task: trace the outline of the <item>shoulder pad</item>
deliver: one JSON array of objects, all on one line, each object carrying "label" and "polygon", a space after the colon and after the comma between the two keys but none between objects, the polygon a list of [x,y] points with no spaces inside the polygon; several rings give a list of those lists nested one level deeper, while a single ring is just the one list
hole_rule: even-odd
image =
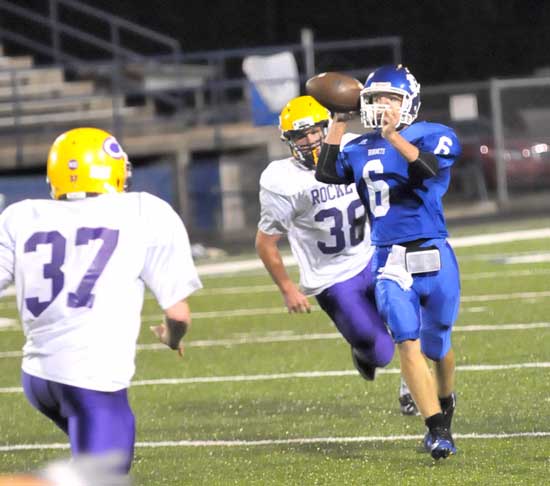
[{"label": "shoulder pad", "polygon": [[137,203],[141,214],[147,217],[158,217],[158,219],[163,218],[171,218],[175,215],[179,216],[171,205],[171,204],[156,195],[143,191],[138,192],[122,193],[119,195],[131,200],[132,196],[137,197]]},{"label": "shoulder pad", "polygon": [[432,152],[438,155],[456,158],[461,152],[461,146],[457,136],[453,128],[439,123],[423,122],[419,122],[411,125],[404,134],[405,138],[415,144],[421,151]]},{"label": "shoulder pad", "polygon": [[314,175],[314,171],[303,168],[294,163],[292,158],[289,158],[273,161],[263,171],[260,178],[260,186],[274,193],[284,196],[291,196],[297,194],[316,182]]},{"label": "shoulder pad", "polygon": [[4,220],[11,218],[17,219],[22,212],[29,211],[33,211],[35,206],[39,205],[45,201],[49,202],[54,200],[34,199],[24,199],[10,204],[4,208],[1,212],[2,218]]},{"label": "shoulder pad", "polygon": [[342,150],[344,146],[356,138],[361,136],[360,134],[352,133],[344,133],[344,135],[342,137],[340,144],[340,149]]},{"label": "shoulder pad", "polygon": [[438,123],[432,122],[422,121],[414,123],[408,127],[407,132],[412,133],[414,137],[423,136],[428,136],[433,134],[446,133],[452,133],[454,136],[454,129],[446,125]]},{"label": "shoulder pad", "polygon": [[150,207],[157,208],[165,207],[174,210],[171,204],[157,195],[144,191],[139,192],[135,192],[123,193],[119,194],[124,197],[131,196],[133,194],[137,194],[140,200],[141,204],[144,204]]}]

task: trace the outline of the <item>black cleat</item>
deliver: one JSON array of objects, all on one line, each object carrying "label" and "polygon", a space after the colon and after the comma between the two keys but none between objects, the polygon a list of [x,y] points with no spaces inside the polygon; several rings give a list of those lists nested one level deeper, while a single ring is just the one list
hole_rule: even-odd
[{"label": "black cleat", "polygon": [[419,412],[410,392],[399,397],[400,409],[401,414],[407,416],[418,416]]},{"label": "black cleat", "polygon": [[[450,435],[451,430],[452,420],[456,406],[456,394],[453,392],[451,395],[451,402],[446,407],[440,398],[440,403],[444,417],[445,421],[445,427]],[[428,452],[431,452],[433,445],[433,438],[429,431],[425,435],[423,442],[424,449]],[[454,441],[453,446],[454,448]],[[456,447],[455,450],[456,453]]]},{"label": "black cleat", "polygon": [[374,381],[376,373],[376,366],[373,366],[365,362],[360,360],[356,353],[355,349],[352,346],[352,360],[355,367],[359,373],[365,380],[370,381]]},{"label": "black cleat", "polygon": [[445,406],[440,398],[440,403],[443,413],[445,417],[445,426],[450,432],[453,417],[456,406],[456,395],[454,392],[450,395],[451,401],[449,405]]},{"label": "black cleat", "polygon": [[424,445],[426,449],[428,449],[433,459],[437,460],[446,458],[456,453],[457,449],[456,448],[450,431],[444,427],[436,427],[433,429],[428,431],[424,439]]}]

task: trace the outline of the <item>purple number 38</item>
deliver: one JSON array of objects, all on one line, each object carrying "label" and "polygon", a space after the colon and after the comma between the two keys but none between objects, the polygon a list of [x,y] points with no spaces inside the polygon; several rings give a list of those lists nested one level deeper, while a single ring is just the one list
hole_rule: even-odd
[{"label": "purple number 38", "polygon": [[[67,293],[67,306],[73,308],[93,306],[94,298],[93,289],[114,251],[118,241],[119,231],[105,228],[88,228],[84,227],[77,230],[75,242],[77,246],[87,244],[93,240],[102,240],[102,244],[78,286],[76,291]],[[66,247],[66,238],[57,231],[48,232],[36,232],[27,240],[24,246],[24,253],[36,252],[38,245],[47,244],[52,246],[51,261],[43,265],[43,277],[52,281],[51,286],[52,291],[51,298],[46,301],[41,301],[36,297],[28,297],[24,299],[28,309],[36,318],[53,302],[63,289],[65,277],[61,268],[65,261]]]}]

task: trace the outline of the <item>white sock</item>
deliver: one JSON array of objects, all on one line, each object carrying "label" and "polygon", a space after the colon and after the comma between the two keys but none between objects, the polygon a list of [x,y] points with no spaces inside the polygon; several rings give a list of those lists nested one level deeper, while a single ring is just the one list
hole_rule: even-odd
[{"label": "white sock", "polygon": [[400,385],[399,396],[401,397],[405,395],[410,393],[410,391],[403,377],[401,377]]}]

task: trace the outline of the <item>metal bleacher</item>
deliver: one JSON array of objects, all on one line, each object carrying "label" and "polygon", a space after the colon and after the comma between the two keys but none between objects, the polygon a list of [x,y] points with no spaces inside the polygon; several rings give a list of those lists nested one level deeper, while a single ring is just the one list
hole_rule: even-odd
[{"label": "metal bleacher", "polygon": [[[69,127],[85,124],[98,126],[114,132],[121,137],[135,129],[142,134],[146,126],[159,123],[158,112],[174,114],[181,109],[181,96],[172,94],[174,89],[186,85],[180,80],[185,78],[191,86],[198,86],[208,74],[208,66],[202,66],[198,75],[180,61],[180,49],[177,41],[74,0],[52,0],[43,3],[42,8],[25,8],[14,1],[0,0],[0,168],[31,166],[43,161],[44,146],[51,142],[52,138]],[[125,31],[140,37],[144,44],[164,47],[168,54],[144,54],[125,47],[122,38]],[[95,33],[77,29],[69,20],[76,15],[90,19],[87,24],[103,23],[111,34],[106,40]],[[181,76],[184,69],[189,72],[187,77]]]},{"label": "metal bleacher", "polygon": [[[304,43],[251,49],[227,49],[189,53],[183,52],[177,40],[75,0],[51,0],[33,3],[38,7],[24,7],[16,0],[0,0],[0,42],[4,54],[0,59],[0,168],[36,166],[43,163],[45,149],[56,135],[77,124],[92,124],[113,132],[120,139],[131,140],[133,155],[148,155],[161,152],[183,152],[190,146],[206,150],[216,145],[230,146],[245,133],[252,141],[258,133],[251,123],[248,83],[241,70],[242,59],[250,55],[266,55],[283,51],[291,51],[299,62],[301,83],[315,72],[312,61],[315,54],[325,60],[336,59],[338,50],[385,49],[384,58],[400,62],[401,46],[399,38],[362,39],[351,41],[319,43],[308,47]],[[362,72],[349,72],[362,78],[369,69],[365,66]],[[320,65],[326,69],[335,65]]]}]

